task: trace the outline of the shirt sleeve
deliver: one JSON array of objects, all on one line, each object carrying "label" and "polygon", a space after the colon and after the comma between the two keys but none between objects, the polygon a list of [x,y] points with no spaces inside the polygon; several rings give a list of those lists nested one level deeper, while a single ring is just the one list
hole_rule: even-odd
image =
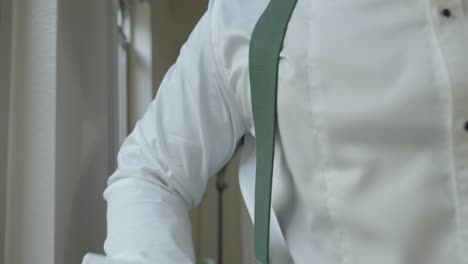
[{"label": "shirt sleeve", "polygon": [[213,53],[211,29],[211,8],[210,6],[184,45],[176,62],[167,73],[161,85],[157,96],[133,131],[123,143],[118,156],[118,168],[109,179],[104,195],[108,205],[107,219],[108,223],[108,235],[104,246],[106,257],[89,254],[83,259],[83,264],[158,263],[195,263],[188,211],[199,203],[205,191],[208,179],[222,168],[234,152],[237,142],[248,129],[241,112],[235,93],[226,87]]}]

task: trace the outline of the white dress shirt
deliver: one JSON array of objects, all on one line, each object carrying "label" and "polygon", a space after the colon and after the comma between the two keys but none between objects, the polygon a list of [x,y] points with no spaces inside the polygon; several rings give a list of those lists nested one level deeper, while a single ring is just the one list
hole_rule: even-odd
[{"label": "white dress shirt", "polygon": [[[272,210],[272,264],[468,264],[468,54],[468,1],[464,0],[323,0],[299,0],[289,25],[281,56],[278,93],[278,129],[276,144]],[[156,98],[123,145],[118,158],[118,169],[110,178],[105,194],[108,204],[108,235],[105,245],[107,257],[87,256],[83,263],[194,263],[188,210],[200,202],[210,175],[214,175],[230,158],[240,137],[246,136],[239,178],[244,199],[252,217],[254,200],[255,137],[251,110],[248,62],[249,39],[256,22],[268,3],[267,0],[218,0],[210,2],[209,7],[184,46],[176,63],[167,73]]]}]

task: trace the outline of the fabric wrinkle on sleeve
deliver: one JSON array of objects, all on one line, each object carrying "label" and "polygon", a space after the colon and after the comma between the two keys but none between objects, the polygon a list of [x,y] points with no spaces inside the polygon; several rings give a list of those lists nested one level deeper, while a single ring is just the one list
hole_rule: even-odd
[{"label": "fabric wrinkle on sleeve", "polygon": [[235,98],[226,91],[213,55],[210,20],[212,1],[210,7],[201,19],[184,45],[176,62],[167,73],[160,86],[158,94],[121,147],[118,157],[118,168],[110,178],[104,196],[108,203],[108,234],[104,248],[109,259],[141,264],[152,263],[194,263],[194,257],[189,216],[189,209],[198,205],[205,191],[209,177],[218,172],[232,156],[238,141],[247,130]]}]

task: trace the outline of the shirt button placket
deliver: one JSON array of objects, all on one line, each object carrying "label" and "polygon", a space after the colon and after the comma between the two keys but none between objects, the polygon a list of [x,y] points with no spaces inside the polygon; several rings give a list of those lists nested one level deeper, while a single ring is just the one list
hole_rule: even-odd
[{"label": "shirt button placket", "polygon": [[462,0],[431,0],[434,13],[434,24],[439,46],[444,60],[447,77],[449,81],[446,92],[450,93],[451,101],[450,105],[452,125],[451,129],[452,137],[452,153],[454,169],[454,177],[458,199],[458,208],[460,227],[459,233],[462,241],[461,250],[462,255],[465,255],[468,249],[468,170],[466,165],[468,162],[468,71],[468,55],[467,51],[468,43],[468,35],[463,24],[465,19],[463,9],[464,4]]}]

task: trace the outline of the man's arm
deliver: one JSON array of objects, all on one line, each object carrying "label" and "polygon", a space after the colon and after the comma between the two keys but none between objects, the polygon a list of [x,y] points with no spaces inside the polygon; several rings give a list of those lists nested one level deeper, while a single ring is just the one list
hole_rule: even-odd
[{"label": "man's arm", "polygon": [[226,87],[214,57],[211,36],[211,7],[196,26],[183,48],[176,63],[167,73],[161,85],[157,96],[131,134],[122,145],[118,158],[118,168],[109,179],[104,195],[108,203],[108,235],[104,246],[107,257],[88,256],[84,258],[83,264],[106,263],[152,263],[194,263],[194,256],[188,211],[200,202],[206,187],[209,176],[213,175],[228,161],[235,149],[237,141],[246,132],[247,128],[234,93]]}]

